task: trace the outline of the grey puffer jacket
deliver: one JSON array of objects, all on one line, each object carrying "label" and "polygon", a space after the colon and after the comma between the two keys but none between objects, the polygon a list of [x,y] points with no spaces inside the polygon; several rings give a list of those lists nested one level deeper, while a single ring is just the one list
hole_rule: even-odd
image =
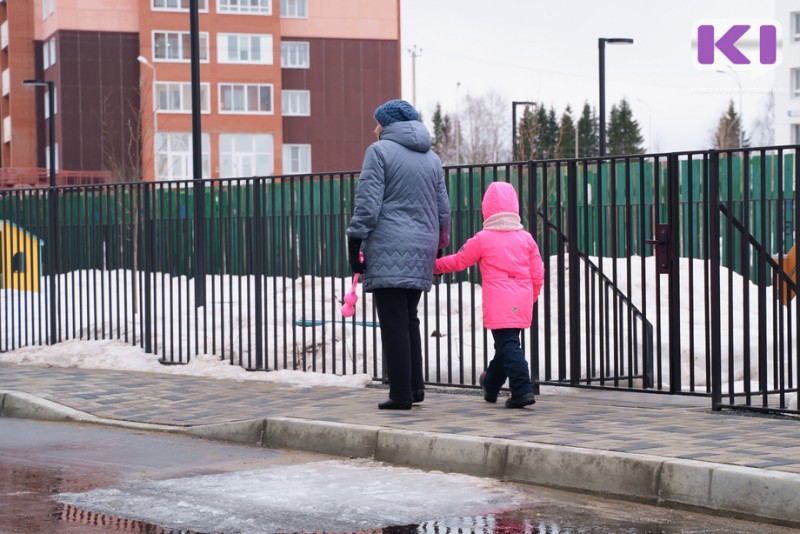
[{"label": "grey puffer jacket", "polygon": [[432,285],[433,270],[437,249],[445,248],[449,244],[450,208],[441,160],[431,149],[431,138],[425,126],[419,121],[406,121],[389,124],[380,134],[380,139],[367,148],[356,191],[354,213],[347,230],[348,237],[363,240],[362,248],[367,269],[362,278],[366,292],[381,288],[402,288],[429,291]]}]

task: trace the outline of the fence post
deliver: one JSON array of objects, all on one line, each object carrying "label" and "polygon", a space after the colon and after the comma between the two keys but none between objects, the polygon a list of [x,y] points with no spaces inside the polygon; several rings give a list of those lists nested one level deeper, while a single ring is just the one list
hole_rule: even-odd
[{"label": "fence post", "polygon": [[[709,270],[709,291],[711,295],[720,295],[720,218],[719,195],[719,155],[718,151],[711,151],[709,161],[707,210],[708,208]],[[719,412],[721,403],[721,349],[720,345],[721,337],[721,307],[719,298],[710,298],[710,343],[712,375],[711,379],[712,409]]]},{"label": "fence post", "polygon": [[[48,340],[49,345],[57,344],[58,338],[57,324],[58,312],[58,305],[56,281],[57,271],[57,259],[59,255],[57,234],[58,230],[57,213],[58,191],[55,183],[55,179],[52,178],[48,190],[48,207],[49,211],[48,222],[48,229],[49,237],[47,245],[50,252],[48,255],[49,270],[49,290],[50,296],[49,305],[50,319],[49,317],[50,333]],[[52,158],[50,164],[53,169],[55,164]],[[51,170],[51,176],[55,173]],[[51,136],[51,146],[53,143]]]},{"label": "fence post", "polygon": [[263,241],[262,232],[263,220],[261,207],[262,189],[262,178],[255,178],[253,184],[253,229],[252,236],[253,242],[251,250],[253,255],[255,282],[255,321],[256,369],[263,369],[263,335],[262,282],[264,273],[263,250]]},{"label": "fence post", "polygon": [[151,183],[143,183],[141,186],[144,194],[142,215],[143,219],[144,237],[144,306],[143,314],[144,318],[143,332],[145,352],[149,354],[153,353],[152,338],[152,309],[153,305],[152,298],[152,274],[154,270],[154,241],[155,241],[150,191],[151,187]]},{"label": "fence post", "polygon": [[578,224],[577,191],[578,187],[577,164],[576,160],[569,160],[567,172],[567,235],[568,257],[568,272],[570,332],[570,383],[573,387],[578,385],[581,377],[581,354],[582,350],[580,338],[581,328],[580,315],[580,275],[578,241]]},{"label": "fence post", "polygon": [[667,218],[669,231],[667,249],[669,267],[668,282],[669,306],[669,331],[670,393],[675,394],[681,392],[681,335],[680,322],[681,318],[680,307],[680,199],[680,174],[678,154],[670,154],[668,158],[668,175],[667,194],[668,198],[667,211]]}]

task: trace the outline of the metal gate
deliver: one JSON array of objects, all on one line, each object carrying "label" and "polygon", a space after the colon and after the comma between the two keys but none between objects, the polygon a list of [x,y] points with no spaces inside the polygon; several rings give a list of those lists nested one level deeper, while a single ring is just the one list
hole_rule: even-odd
[{"label": "metal gate", "polygon": [[549,265],[547,290],[538,304],[546,341],[534,352],[533,373],[540,384],[630,389],[665,393],[711,396],[714,407],[753,407],[773,411],[795,411],[798,378],[798,299],[790,300],[796,290],[796,275],[783,268],[793,266],[798,214],[793,192],[798,190],[797,154],[791,147],[737,151],[676,153],[573,161],[529,162],[528,176],[537,184],[530,225]]}]

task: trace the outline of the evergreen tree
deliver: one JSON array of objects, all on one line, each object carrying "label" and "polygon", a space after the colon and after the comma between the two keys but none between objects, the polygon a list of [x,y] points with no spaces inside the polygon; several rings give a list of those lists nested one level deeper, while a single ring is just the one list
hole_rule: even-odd
[{"label": "evergreen tree", "polygon": [[433,125],[432,146],[433,151],[439,155],[443,163],[450,164],[455,162],[455,138],[454,127],[448,114],[442,114],[441,105],[437,103],[432,121]]},{"label": "evergreen tree", "polygon": [[632,111],[626,99],[623,98],[619,105],[614,105],[611,110],[607,133],[607,155],[617,155],[640,154],[644,151],[642,146],[643,140],[638,123],[633,117]]},{"label": "evergreen tree", "polygon": [[551,106],[547,114],[547,118],[545,124],[545,128],[542,136],[543,154],[543,158],[548,159],[553,159],[557,157],[557,149],[559,134],[559,123],[556,114],[555,109]]},{"label": "evergreen tree", "polygon": [[536,134],[532,143],[532,149],[533,159],[545,159],[549,147],[547,138],[548,132],[548,121],[547,112],[543,105],[539,104],[537,106],[534,118],[534,129]]},{"label": "evergreen tree", "polygon": [[521,160],[533,159],[535,156],[533,148],[538,138],[534,115],[529,106],[525,106],[524,110],[518,124],[517,133],[516,159]]},{"label": "evergreen tree", "polygon": [[575,144],[576,132],[575,125],[573,121],[571,108],[568,104],[560,119],[559,132],[556,157],[560,159],[572,158],[575,157]]},{"label": "evergreen tree", "polygon": [[432,148],[438,154],[443,153],[447,141],[448,135],[445,124],[446,116],[443,116],[440,103],[437,102],[432,121],[433,125]]},{"label": "evergreen tree", "polygon": [[599,140],[598,135],[599,125],[597,115],[587,102],[584,105],[581,116],[578,122],[577,132],[578,134],[579,157],[596,157],[599,153]]},{"label": "evergreen tree", "polygon": [[740,132],[742,141],[741,145],[745,147],[749,146],[749,141],[745,135],[741,125],[741,118],[734,108],[733,100],[729,100],[729,105],[726,111],[720,118],[716,129],[712,135],[712,144],[715,149],[732,149],[740,147]]}]

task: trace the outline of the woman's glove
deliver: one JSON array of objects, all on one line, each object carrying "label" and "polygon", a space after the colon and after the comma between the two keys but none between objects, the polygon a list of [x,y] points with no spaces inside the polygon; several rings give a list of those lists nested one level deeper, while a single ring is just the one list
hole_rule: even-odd
[{"label": "woman's glove", "polygon": [[360,249],[362,241],[361,239],[352,238],[348,238],[348,257],[352,272],[362,274],[366,271],[366,263],[361,261],[360,256]]}]

